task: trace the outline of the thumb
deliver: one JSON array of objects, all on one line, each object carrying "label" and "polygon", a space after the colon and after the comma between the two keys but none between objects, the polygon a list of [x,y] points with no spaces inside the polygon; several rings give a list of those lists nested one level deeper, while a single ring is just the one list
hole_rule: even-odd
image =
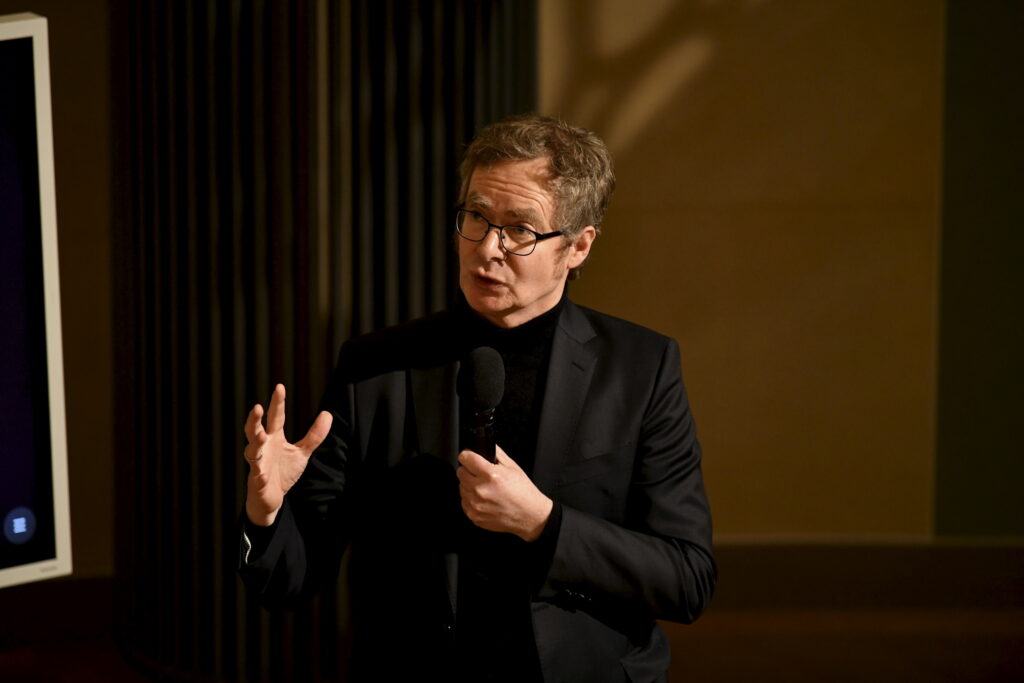
[{"label": "thumb", "polygon": [[329,433],[333,421],[333,417],[331,413],[323,410],[317,417],[312,425],[302,440],[295,445],[305,452],[308,457],[323,441]]}]

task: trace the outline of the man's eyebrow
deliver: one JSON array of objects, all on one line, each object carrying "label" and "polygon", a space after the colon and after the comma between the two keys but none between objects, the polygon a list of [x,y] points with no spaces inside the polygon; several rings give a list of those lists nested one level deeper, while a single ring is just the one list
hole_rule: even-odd
[{"label": "man's eyebrow", "polygon": [[530,209],[511,209],[505,213],[513,218],[536,225],[540,224],[541,222],[540,216],[534,211]]},{"label": "man's eyebrow", "polygon": [[492,204],[489,199],[478,193],[474,192],[469,194],[465,205],[484,209],[488,209],[492,207]]},{"label": "man's eyebrow", "polygon": [[[542,222],[539,214],[535,211],[529,208],[518,209],[513,208],[507,210],[504,215],[509,218],[514,220],[526,222],[537,225]],[[477,209],[488,210],[493,209],[493,204],[490,199],[476,192],[473,192],[468,195],[465,206]]]}]

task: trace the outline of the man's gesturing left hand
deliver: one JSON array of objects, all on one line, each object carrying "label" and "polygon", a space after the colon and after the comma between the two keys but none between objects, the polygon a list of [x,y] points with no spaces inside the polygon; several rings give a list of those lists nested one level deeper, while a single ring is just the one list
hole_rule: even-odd
[{"label": "man's gesturing left hand", "polygon": [[529,542],[536,540],[540,535],[550,515],[553,505],[552,501],[539,490],[515,461],[497,445],[496,449],[497,463],[491,463],[475,452],[468,450],[461,451],[458,457],[461,466],[456,473],[460,482],[461,506],[468,518],[479,527],[491,531],[512,533]]}]

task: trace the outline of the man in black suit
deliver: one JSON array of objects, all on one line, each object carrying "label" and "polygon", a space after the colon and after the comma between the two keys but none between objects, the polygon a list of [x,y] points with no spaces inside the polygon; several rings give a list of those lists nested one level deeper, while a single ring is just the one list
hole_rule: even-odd
[{"label": "man in black suit", "polygon": [[[245,424],[250,471],[239,569],[247,586],[269,606],[288,603],[334,580],[343,551],[351,545],[350,575],[354,638],[351,680],[414,680],[436,677],[468,681],[664,681],[669,661],[668,643],[656,619],[691,622],[709,601],[717,574],[711,552],[711,526],[700,466],[700,449],[681,376],[676,342],[644,328],[574,305],[566,296],[567,280],[577,277],[593,244],[615,182],[609,153],[594,134],[549,118],[527,115],[486,127],[466,152],[456,223],[461,299],[451,310],[345,343],[319,415],[303,440],[291,445],[284,437],[284,387],[274,388],[264,427],[262,406],[254,407]],[[504,396],[496,412],[496,463],[464,447],[472,408],[459,401],[456,378],[462,359],[480,345],[497,349],[505,364]]]}]

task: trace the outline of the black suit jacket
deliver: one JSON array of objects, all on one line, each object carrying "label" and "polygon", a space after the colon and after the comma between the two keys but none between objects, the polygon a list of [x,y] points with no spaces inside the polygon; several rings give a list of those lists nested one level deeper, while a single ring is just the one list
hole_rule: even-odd
[{"label": "black suit jacket", "polygon": [[[655,619],[692,622],[709,601],[717,574],[711,552],[711,524],[700,468],[701,453],[682,380],[676,342],[644,328],[566,302],[554,334],[532,477],[539,489],[563,506],[553,557],[530,598],[534,636],[545,681],[650,681],[663,679],[669,660],[668,644]],[[468,522],[461,512],[455,471],[459,428],[455,377],[465,352],[454,313],[443,313],[352,341],[344,346],[322,406],[335,416],[331,432],[286,500],[268,543],[256,552],[243,547],[242,578],[269,605],[285,603],[334,579],[342,552],[351,543],[350,575],[354,634],[352,677],[361,680],[399,680],[433,673],[451,677],[455,637],[457,551],[461,530]]]}]

